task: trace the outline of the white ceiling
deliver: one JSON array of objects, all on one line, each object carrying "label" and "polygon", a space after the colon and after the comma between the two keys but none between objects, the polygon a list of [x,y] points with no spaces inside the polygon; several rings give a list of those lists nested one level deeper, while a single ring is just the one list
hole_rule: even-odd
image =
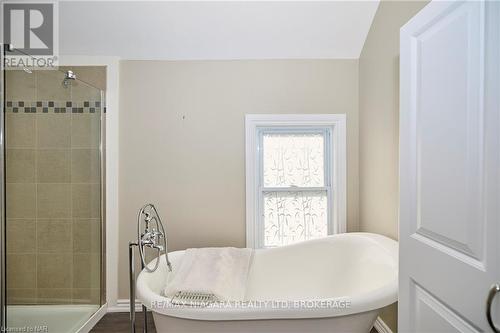
[{"label": "white ceiling", "polygon": [[358,58],[378,6],[378,1],[282,2],[180,2],[158,1],[61,1],[59,10],[60,24],[60,53],[66,55],[107,55],[118,56],[124,59],[265,59],[310,58]]}]

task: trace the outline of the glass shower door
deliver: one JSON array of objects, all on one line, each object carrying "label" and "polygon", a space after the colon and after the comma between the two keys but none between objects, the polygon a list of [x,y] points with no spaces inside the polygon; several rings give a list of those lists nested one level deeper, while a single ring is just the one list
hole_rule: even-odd
[{"label": "glass shower door", "polygon": [[104,111],[101,90],[79,79],[79,73],[92,79],[92,68],[75,67],[76,79],[68,77],[68,67],[61,70],[6,70],[4,111],[5,129],[5,180],[6,282],[7,326],[12,329],[22,327],[45,329],[49,332],[75,332],[101,307],[102,281],[102,199],[103,188],[102,175],[101,122]]}]

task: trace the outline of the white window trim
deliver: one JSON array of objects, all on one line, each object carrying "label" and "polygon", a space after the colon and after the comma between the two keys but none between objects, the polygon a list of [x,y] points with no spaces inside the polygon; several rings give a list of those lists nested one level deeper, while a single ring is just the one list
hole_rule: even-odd
[{"label": "white window trim", "polygon": [[329,127],[331,132],[329,145],[332,151],[330,155],[330,178],[332,182],[332,190],[331,203],[332,211],[330,215],[333,234],[346,232],[346,125],[346,114],[247,114],[245,118],[246,152],[246,247],[257,248],[262,246],[258,231],[259,218],[258,214],[259,198],[259,164],[258,148],[259,144],[258,129],[264,127]]}]

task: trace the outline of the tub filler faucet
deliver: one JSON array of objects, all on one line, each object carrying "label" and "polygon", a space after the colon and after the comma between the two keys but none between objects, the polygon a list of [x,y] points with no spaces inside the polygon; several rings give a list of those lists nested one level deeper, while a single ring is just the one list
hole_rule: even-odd
[{"label": "tub filler faucet", "polygon": [[[140,209],[138,220],[138,239],[141,246],[139,246],[139,250],[141,257],[141,261],[144,265],[144,268],[149,272],[153,272],[159,267],[161,253],[164,252],[167,266],[170,272],[172,271],[170,262],[168,256],[166,234],[158,213],[153,204],[149,204]],[[157,257],[155,265],[152,269],[147,266],[145,262],[144,248],[150,248],[157,251]],[[144,231],[141,231],[141,218],[142,216],[145,224]]]},{"label": "tub filler faucet", "polygon": [[[156,272],[160,264],[162,254],[164,254],[168,271],[172,272],[172,266],[168,257],[166,233],[157,210],[153,204],[145,204],[139,211],[137,219],[137,241],[129,242],[129,269],[130,291],[130,311],[131,333],[135,333],[135,297],[136,299],[135,264],[134,247],[138,247],[141,261],[141,268],[150,273]],[[156,258],[153,266],[147,264],[145,252],[148,247],[156,252]],[[143,332],[147,333],[147,309],[145,305],[141,305],[144,316]]]}]

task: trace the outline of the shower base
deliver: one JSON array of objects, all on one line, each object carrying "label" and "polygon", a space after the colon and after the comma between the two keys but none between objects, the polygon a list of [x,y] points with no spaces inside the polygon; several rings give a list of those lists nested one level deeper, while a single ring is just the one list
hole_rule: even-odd
[{"label": "shower base", "polygon": [[69,333],[74,333],[78,332],[95,312],[99,309],[99,305],[9,305],[7,308],[7,322],[8,326],[12,331],[27,332]]}]

